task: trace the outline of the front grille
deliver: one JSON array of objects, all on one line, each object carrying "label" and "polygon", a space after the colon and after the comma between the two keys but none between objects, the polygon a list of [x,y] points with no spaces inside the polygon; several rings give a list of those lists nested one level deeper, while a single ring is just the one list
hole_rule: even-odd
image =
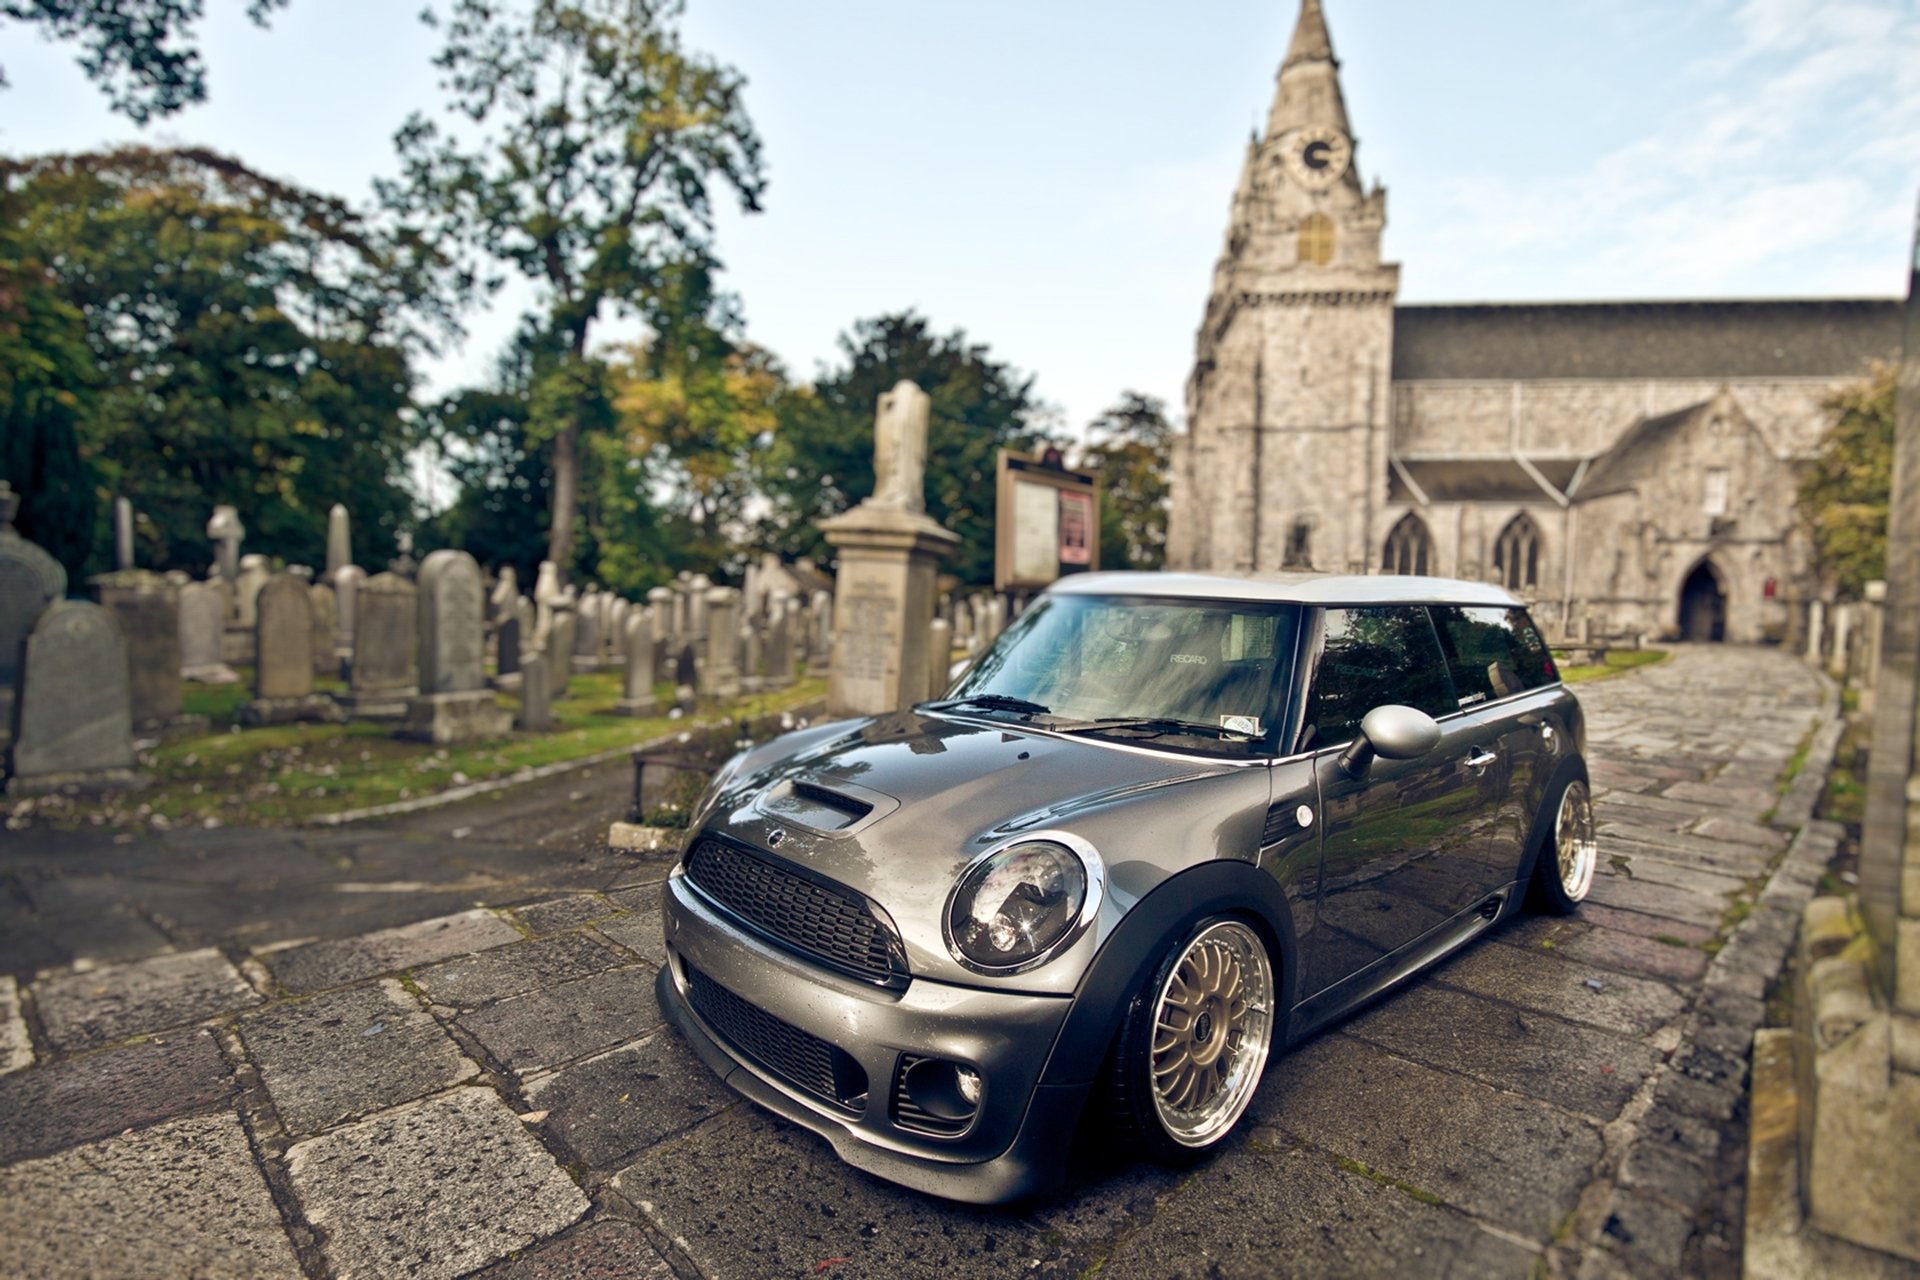
[{"label": "front grille", "polygon": [[856,891],[808,876],[796,869],[718,840],[706,839],[696,844],[685,863],[688,878],[703,894],[770,939],[867,981],[890,987],[904,986],[908,977],[903,948],[893,930],[871,903]]},{"label": "front grille", "polygon": [[912,1097],[906,1083],[908,1072],[925,1058],[912,1055],[901,1055],[896,1071],[892,1099],[894,1120],[899,1127],[937,1137],[953,1137],[964,1133],[973,1123],[973,1116],[956,1119],[936,1116],[923,1109]]},{"label": "front grille", "polygon": [[686,969],[690,1002],[698,1015],[734,1049],[791,1085],[837,1107],[856,1113],[864,1109],[867,1081],[865,1070],[844,1051],[763,1011],[688,965]]}]

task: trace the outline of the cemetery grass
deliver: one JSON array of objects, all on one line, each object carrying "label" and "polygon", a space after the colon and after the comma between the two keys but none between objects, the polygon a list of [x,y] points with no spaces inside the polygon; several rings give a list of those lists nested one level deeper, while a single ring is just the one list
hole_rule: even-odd
[{"label": "cemetery grass", "polygon": [[1659,649],[1641,649],[1637,650],[1610,650],[1602,663],[1560,667],[1560,674],[1564,682],[1569,684],[1608,677],[1640,667],[1655,664],[1669,657],[1668,651]]},{"label": "cemetery grass", "polygon": [[[397,739],[390,724],[361,721],[341,725],[297,724],[244,729],[233,726],[234,714],[249,699],[250,679],[241,683],[227,686],[189,686],[187,711],[210,717],[213,732],[166,741],[141,752],[141,766],[151,783],[140,790],[87,798],[52,796],[14,803],[6,812],[9,827],[39,822],[58,827],[104,826],[140,830],[222,826],[287,827],[334,814],[429,796],[453,787],[492,781],[510,785],[521,771],[592,756],[665,737],[694,724],[781,712],[824,700],[826,680],[803,677],[788,689],[740,698],[724,707],[703,700],[692,717],[671,718],[672,686],[655,688],[662,714],[642,719],[610,714],[622,691],[619,671],[575,674],[566,696],[551,703],[557,726],[548,733],[514,732],[500,739],[446,747]],[[500,703],[517,708],[517,697],[502,693]],[[322,691],[341,689],[338,682],[321,682]]]}]

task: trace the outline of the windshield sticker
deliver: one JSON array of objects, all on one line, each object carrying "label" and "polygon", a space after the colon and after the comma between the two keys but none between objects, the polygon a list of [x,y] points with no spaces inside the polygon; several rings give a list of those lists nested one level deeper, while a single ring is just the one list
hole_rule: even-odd
[{"label": "windshield sticker", "polygon": [[1188,653],[1176,653],[1171,656],[1171,662],[1175,664],[1192,665],[1208,665],[1208,659],[1205,655]]},{"label": "windshield sticker", "polygon": [[1487,695],[1483,692],[1475,692],[1458,698],[1458,704],[1463,707],[1487,700]]},{"label": "windshield sticker", "polygon": [[1226,731],[1244,734],[1257,737],[1265,734],[1260,718],[1255,716],[1227,715],[1222,714],[1220,718],[1220,726]]}]

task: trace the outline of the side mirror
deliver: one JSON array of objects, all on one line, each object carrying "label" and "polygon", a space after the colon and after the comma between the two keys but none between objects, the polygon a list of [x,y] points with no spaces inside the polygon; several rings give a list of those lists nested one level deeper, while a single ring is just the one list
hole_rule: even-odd
[{"label": "side mirror", "polygon": [[1364,774],[1375,754],[1390,759],[1413,759],[1425,754],[1440,743],[1441,729],[1432,717],[1417,709],[1402,705],[1389,704],[1374,708],[1365,716],[1353,741],[1339,758],[1340,767],[1350,776],[1357,778]]}]

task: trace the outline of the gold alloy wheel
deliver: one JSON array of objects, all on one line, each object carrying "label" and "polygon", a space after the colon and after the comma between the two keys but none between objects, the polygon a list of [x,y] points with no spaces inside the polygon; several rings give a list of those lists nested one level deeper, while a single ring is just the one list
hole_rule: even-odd
[{"label": "gold alloy wheel", "polygon": [[1270,1049],[1274,984],[1271,964],[1263,942],[1246,924],[1225,920],[1206,929],[1188,944],[1158,992],[1150,1059],[1154,1104],[1163,1128],[1174,1142],[1191,1148],[1209,1145],[1231,1129],[1248,1105],[1259,1082]]},{"label": "gold alloy wheel", "polygon": [[1592,811],[1586,784],[1574,780],[1564,790],[1555,822],[1556,857],[1562,891],[1571,903],[1583,900],[1590,888],[1597,864],[1597,841],[1594,834]]}]

